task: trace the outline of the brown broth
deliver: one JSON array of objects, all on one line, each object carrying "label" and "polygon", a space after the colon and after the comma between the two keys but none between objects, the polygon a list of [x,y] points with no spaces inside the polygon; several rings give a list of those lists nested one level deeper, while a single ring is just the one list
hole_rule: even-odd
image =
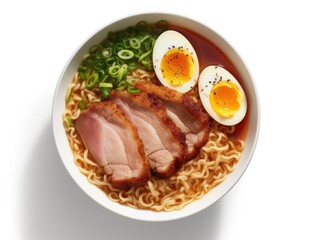
[{"label": "brown broth", "polygon": [[[247,96],[247,92],[245,90],[244,82],[234,65],[224,52],[211,41],[205,37],[193,31],[174,25],[170,25],[169,29],[177,31],[184,35],[192,44],[197,54],[200,68],[200,72],[205,68],[210,65],[218,65],[226,69],[236,78],[243,88]],[[229,137],[234,140],[239,139],[244,139],[246,138],[249,122],[248,124],[249,108],[249,103],[247,103],[248,107],[246,115],[244,119],[240,123],[236,125],[234,133]]]}]

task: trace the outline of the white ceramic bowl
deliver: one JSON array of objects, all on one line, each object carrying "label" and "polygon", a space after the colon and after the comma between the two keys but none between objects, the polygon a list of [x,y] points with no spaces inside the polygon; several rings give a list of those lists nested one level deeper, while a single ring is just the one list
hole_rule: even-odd
[{"label": "white ceramic bowl", "polygon": [[[61,158],[68,172],[81,189],[94,200],[104,207],[119,214],[130,218],[148,221],[165,221],[182,218],[193,214],[200,211],[213,204],[227,193],[236,183],[240,178],[246,169],[252,157],[257,141],[259,131],[260,119],[260,113],[258,97],[255,85],[247,68],[241,58],[231,46],[217,33],[208,27],[194,20],[177,15],[161,13],[146,13],[127,17],[107,25],[87,39],[75,52],[66,64],[57,85],[54,97],[52,118],[53,124],[53,129],[56,145]],[[163,19],[178,26],[197,30],[195,31],[205,36],[217,45],[228,56],[235,66],[244,81],[249,107],[249,111],[248,115],[249,121],[249,127],[246,139],[246,145],[235,171],[221,184],[213,189],[202,198],[188,205],[183,210],[168,212],[157,212],[134,209],[110,201],[102,191],[88,182],[85,176],[81,174],[73,161],[73,157],[66,135],[62,122],[62,114],[65,109],[65,98],[66,90],[83,57],[88,51],[91,46],[102,41],[108,32],[123,29],[140,21],[155,22]]]}]

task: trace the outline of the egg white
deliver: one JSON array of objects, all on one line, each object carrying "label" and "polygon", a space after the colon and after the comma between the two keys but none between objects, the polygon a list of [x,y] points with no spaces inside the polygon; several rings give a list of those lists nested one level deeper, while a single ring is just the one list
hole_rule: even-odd
[{"label": "egg white", "polygon": [[[176,31],[171,30],[167,30],[160,35],[157,39],[154,45],[153,52],[153,64],[156,75],[161,83],[165,86],[175,90],[179,92],[184,93],[190,91],[196,84],[198,79],[199,73],[199,67],[198,58],[196,52],[191,44],[183,35]],[[174,86],[167,82],[164,78],[161,71],[160,66],[164,55],[170,50],[174,48],[178,48],[180,47],[188,51],[192,55],[194,62],[195,66],[195,70],[193,75],[191,79],[182,85],[178,86]]]},{"label": "egg white", "polygon": [[[201,73],[199,78],[198,87],[199,95],[202,103],[205,109],[212,118],[218,122],[224,125],[229,126],[235,125],[242,121],[246,114],[247,110],[247,100],[244,91],[239,83],[232,74],[225,69],[216,65],[212,65],[205,68]],[[210,94],[213,87],[216,84],[220,81],[226,81],[229,80],[235,84],[238,88],[242,97],[242,101],[239,109],[234,116],[226,118],[221,116],[216,112],[214,110],[211,105],[210,100]]]}]

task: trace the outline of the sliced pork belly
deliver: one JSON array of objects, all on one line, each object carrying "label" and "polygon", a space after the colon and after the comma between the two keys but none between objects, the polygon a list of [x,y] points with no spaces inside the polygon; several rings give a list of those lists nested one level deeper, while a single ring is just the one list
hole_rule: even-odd
[{"label": "sliced pork belly", "polygon": [[152,172],[157,175],[162,177],[166,177],[170,175],[175,171],[176,163],[184,160],[187,150],[187,146],[185,142],[185,136],[181,130],[176,125],[173,120],[169,117],[161,100],[156,95],[143,92],[135,95],[124,91],[113,91],[110,96],[111,101],[117,104],[138,129],[138,132],[143,142],[146,155],[149,159]]},{"label": "sliced pork belly", "polygon": [[143,145],[136,128],[126,117],[123,113],[114,103],[108,102],[90,104],[92,105],[86,110],[81,112],[79,117],[75,122],[75,126],[88,150],[93,157],[95,162],[103,168],[113,186],[119,188],[127,188],[131,186],[144,184],[150,178],[150,169],[148,160],[145,155]]},{"label": "sliced pork belly", "polygon": [[162,86],[156,85],[148,81],[138,81],[134,86],[134,87],[146,92],[156,94],[163,102],[167,110],[168,115],[172,118],[178,127],[185,133],[186,137],[186,143],[188,148],[186,160],[193,158],[197,155],[200,149],[208,140],[210,129],[210,118],[204,110],[201,105],[197,104],[193,99],[186,94],[180,93],[172,89]]}]

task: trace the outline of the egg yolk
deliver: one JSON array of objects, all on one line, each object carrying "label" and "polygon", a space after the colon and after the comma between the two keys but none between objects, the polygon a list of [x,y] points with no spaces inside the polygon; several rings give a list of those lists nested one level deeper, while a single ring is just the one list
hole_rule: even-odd
[{"label": "egg yolk", "polygon": [[195,70],[195,64],[192,55],[187,51],[181,48],[175,48],[170,50],[164,55],[164,56],[161,62],[161,71],[164,79],[170,84],[174,86],[178,86],[182,85],[190,80],[194,74]]},{"label": "egg yolk", "polygon": [[225,81],[222,81],[218,83],[212,88],[210,95],[210,103],[214,111],[221,116],[224,117],[228,118],[234,116],[234,115],[239,109],[241,105],[242,99],[241,93],[240,92],[238,88],[234,83]]}]

